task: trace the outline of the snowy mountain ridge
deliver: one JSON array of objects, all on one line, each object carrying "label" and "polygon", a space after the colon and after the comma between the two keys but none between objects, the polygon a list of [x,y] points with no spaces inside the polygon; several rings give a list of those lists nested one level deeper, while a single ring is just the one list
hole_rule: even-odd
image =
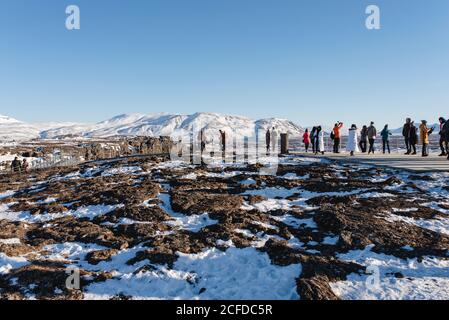
[{"label": "snowy mountain ridge", "polygon": [[300,136],[304,131],[302,127],[286,119],[273,118],[256,120],[241,116],[202,112],[190,115],[159,113],[144,114],[136,113],[118,115],[110,119],[93,124],[75,123],[52,123],[28,124],[0,114],[0,140],[26,140],[39,138],[48,139],[67,137],[95,138],[115,136],[168,136],[180,130],[189,131],[204,128],[214,130],[223,130],[227,132],[233,132],[238,135],[249,136],[253,135],[256,130],[266,130],[273,127],[279,132],[284,132],[294,136]]},{"label": "snowy mountain ridge", "polygon": [[0,125],[9,124],[19,123],[20,121],[17,120],[8,116],[2,115],[0,113]]},{"label": "snowy mountain ridge", "polygon": [[0,113],[0,142],[4,141],[19,140],[27,140],[31,138],[38,137],[39,135],[39,129],[33,125],[25,123],[15,119],[8,116],[2,115]]}]

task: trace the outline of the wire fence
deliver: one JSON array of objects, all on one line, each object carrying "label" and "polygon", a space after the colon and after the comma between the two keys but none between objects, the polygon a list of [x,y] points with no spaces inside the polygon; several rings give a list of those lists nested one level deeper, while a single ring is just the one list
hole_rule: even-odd
[{"label": "wire fence", "polygon": [[65,158],[58,159],[56,158],[47,160],[39,161],[37,160],[32,163],[32,169],[42,169],[54,167],[58,167],[73,166],[78,164],[82,162],[80,158],[81,157],[63,157]]},{"label": "wire fence", "polygon": [[[28,170],[34,170],[51,168],[72,166],[80,164],[83,160],[79,157],[75,156],[66,156],[64,157],[56,157],[49,159],[35,159],[29,162]],[[5,162],[0,165],[0,174],[4,174],[12,171],[11,166],[11,161]]]}]

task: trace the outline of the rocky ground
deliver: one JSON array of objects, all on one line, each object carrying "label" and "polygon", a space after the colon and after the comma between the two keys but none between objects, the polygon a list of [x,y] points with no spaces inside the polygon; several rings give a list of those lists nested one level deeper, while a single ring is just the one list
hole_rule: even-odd
[{"label": "rocky ground", "polygon": [[[4,299],[340,299],[449,299],[449,173],[414,174],[403,171],[351,164],[338,163],[316,158],[289,157],[281,159],[276,175],[260,175],[261,164],[242,165],[238,164],[196,166],[157,157],[92,163],[78,167],[38,171],[25,175],[0,175],[0,296]],[[80,289],[66,287],[71,268],[78,268],[80,275]]]}]

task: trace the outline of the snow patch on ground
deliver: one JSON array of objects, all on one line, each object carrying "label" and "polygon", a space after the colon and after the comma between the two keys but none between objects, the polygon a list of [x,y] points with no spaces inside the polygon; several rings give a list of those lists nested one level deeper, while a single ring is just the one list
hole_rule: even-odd
[{"label": "snow patch on ground", "polygon": [[107,248],[105,247],[94,244],[90,244],[70,242],[63,243],[44,246],[43,250],[49,252],[42,256],[46,259],[60,261],[64,261],[68,259],[73,261],[80,260],[84,259],[87,253],[98,250],[103,250]]},{"label": "snow patch on ground", "polygon": [[229,172],[223,172],[219,173],[213,172],[207,172],[207,173],[203,175],[207,177],[218,178],[230,178],[244,173],[240,171],[231,171]]},{"label": "snow patch on ground", "polygon": [[134,174],[138,172],[142,171],[141,167],[135,166],[126,166],[128,167],[123,167],[107,169],[100,175],[107,177],[105,176],[110,176],[118,174]]},{"label": "snow patch on ground", "polygon": [[9,197],[13,195],[14,193],[15,195],[15,191],[6,191],[2,193],[0,193],[0,199],[8,198]]},{"label": "snow patch on ground", "polygon": [[121,293],[132,296],[136,299],[237,299],[260,300],[277,299],[298,299],[295,279],[301,274],[301,266],[296,264],[283,267],[272,265],[267,254],[252,248],[239,249],[232,247],[223,252],[213,247],[198,254],[186,254],[178,253],[179,257],[172,270],[162,267],[152,271],[143,272],[136,274],[128,273],[102,283],[95,283],[85,288],[86,292],[85,298],[90,299],[110,297],[111,295]]},{"label": "snow patch on ground", "polygon": [[299,188],[295,188],[289,189],[283,188],[269,187],[269,188],[250,190],[246,191],[243,195],[262,196],[266,197],[267,198],[286,198],[294,194],[299,192],[300,190]]},{"label": "snow patch on ground", "polygon": [[395,222],[399,221],[415,225],[419,227],[437,232],[437,233],[449,235],[449,218],[440,218],[438,217],[434,219],[416,219],[393,214],[386,218],[388,221]]},{"label": "snow patch on ground", "polygon": [[313,218],[304,219],[300,219],[292,216],[293,215],[286,214],[288,215],[280,216],[281,217],[272,216],[273,219],[282,222],[287,225],[295,228],[304,227],[312,228],[317,228],[317,226],[313,219]]},{"label": "snow patch on ground", "polygon": [[9,245],[20,244],[21,242],[19,238],[11,238],[7,239],[0,239],[0,244],[5,244]]},{"label": "snow patch on ground", "polygon": [[322,243],[323,244],[332,245],[336,245],[339,239],[339,236],[332,237],[328,236],[329,237],[325,237]]},{"label": "snow patch on ground", "polygon": [[249,203],[244,203],[241,208],[243,210],[253,210],[255,209],[260,211],[261,212],[268,212],[274,210],[289,210],[291,207],[290,201],[286,200],[285,200],[268,199],[257,203],[253,205],[247,204]]},{"label": "snow patch on ground", "polygon": [[10,272],[10,270],[14,269],[19,268],[28,264],[30,264],[29,263],[26,258],[20,257],[10,257],[3,253],[0,253],[0,274],[6,274]]},{"label": "snow patch on ground", "polygon": [[296,175],[298,174],[292,173],[288,173],[284,175],[283,174],[282,178],[288,180],[306,180],[310,178],[310,175],[308,174],[301,176]]},{"label": "snow patch on ground", "polygon": [[162,202],[161,206],[173,219],[172,221],[168,221],[167,224],[178,227],[181,229],[190,231],[197,232],[206,226],[215,224],[219,221],[214,220],[209,217],[208,213],[204,213],[196,215],[184,215],[180,213],[174,212],[171,206],[170,199],[170,194],[166,193],[159,194],[159,198]]},{"label": "snow patch on ground", "polygon": [[13,221],[19,221],[31,223],[47,222],[55,219],[64,217],[71,216],[78,218],[87,218],[92,219],[98,216],[106,214],[118,208],[123,207],[123,204],[117,205],[93,205],[89,206],[81,207],[76,210],[58,213],[48,213],[37,215],[32,215],[28,212],[14,212],[9,210],[9,206],[4,204],[0,204],[0,219],[3,219]]},{"label": "snow patch on ground", "polygon": [[[346,281],[340,281],[335,283],[331,283],[331,288],[340,298],[352,300],[354,299],[383,300],[389,299],[398,300],[433,299],[441,299],[449,296],[449,260],[440,258],[430,257],[426,257],[420,262],[415,258],[406,260],[383,254],[378,254],[371,251],[374,246],[369,246],[362,250],[356,250],[337,256],[343,260],[355,262],[367,267],[367,271],[368,275],[351,274]],[[394,277],[399,272],[403,277]]]},{"label": "snow patch on ground", "polygon": [[182,179],[193,180],[197,179],[198,175],[195,173],[192,173],[185,175],[179,178]]},{"label": "snow patch on ground", "polygon": [[194,232],[197,232],[206,226],[215,224],[219,221],[214,220],[209,217],[208,213],[203,213],[202,215],[197,215],[177,217],[172,221],[167,222],[167,224],[186,230]]},{"label": "snow patch on ground", "polygon": [[366,198],[379,198],[390,197],[394,197],[396,196],[390,193],[372,192],[367,192],[358,196],[358,197],[363,199]]},{"label": "snow patch on ground", "polygon": [[257,183],[254,179],[250,178],[246,179],[240,182],[241,184],[246,186],[248,185],[252,185]]}]

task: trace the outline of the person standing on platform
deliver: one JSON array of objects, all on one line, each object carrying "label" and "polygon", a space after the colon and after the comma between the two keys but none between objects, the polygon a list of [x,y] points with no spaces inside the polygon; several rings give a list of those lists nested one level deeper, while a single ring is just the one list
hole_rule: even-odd
[{"label": "person standing on platform", "polygon": [[429,154],[428,155],[429,136],[433,132],[433,128],[428,128],[427,125],[427,121],[422,119],[420,127],[420,137],[422,145],[422,157],[427,157]]},{"label": "person standing on platform", "polygon": [[449,161],[449,120],[446,120],[445,124],[443,125],[443,129],[445,140],[445,144],[446,150],[447,156],[448,154],[447,158]]},{"label": "person standing on platform", "polygon": [[272,127],[271,134],[271,148],[273,153],[275,153],[278,146],[278,135],[276,130],[275,127]]},{"label": "person standing on platform", "polygon": [[270,146],[271,134],[269,129],[267,129],[265,137],[266,143],[266,152],[268,155],[270,148]]},{"label": "person standing on platform", "polygon": [[303,135],[303,144],[304,142],[305,152],[307,153],[309,148],[310,142],[310,135],[308,131],[308,129],[306,129]]},{"label": "person standing on platform", "polygon": [[367,152],[368,136],[368,132],[367,134],[368,129],[366,125],[363,125],[363,126],[360,133],[360,144],[359,142],[360,148],[362,153],[366,153]]},{"label": "person standing on platform", "polygon": [[409,140],[410,146],[410,150],[412,151],[411,155],[415,155],[417,154],[416,150],[416,146],[418,142],[417,128],[416,127],[413,121],[412,121],[410,125]]},{"label": "person standing on platform", "polygon": [[220,135],[220,139],[221,149],[223,153],[226,151],[226,134],[224,130],[219,130]]},{"label": "person standing on platform", "polygon": [[324,156],[324,148],[325,150],[324,141],[324,131],[323,131],[321,126],[318,126],[316,131],[315,138],[315,154],[322,153]]},{"label": "person standing on platform", "polygon": [[205,149],[206,143],[206,137],[204,128],[202,129],[201,129],[198,135],[198,141],[199,139],[201,153],[203,153]]},{"label": "person standing on platform", "polygon": [[383,154],[386,154],[386,148],[389,154],[391,153],[390,150],[389,139],[390,137],[388,136],[392,135],[391,131],[388,128],[388,123],[381,132],[382,142]]},{"label": "person standing on platform", "polygon": [[372,152],[374,155],[375,148],[374,150],[374,145],[377,134],[377,131],[374,125],[374,122],[371,122],[369,127],[368,128],[367,133],[369,145],[368,155],[369,154]]},{"label": "person standing on platform", "polygon": [[21,167],[22,165],[22,172],[26,173],[28,172],[29,164],[27,160],[25,159],[24,158]]},{"label": "person standing on platform", "polygon": [[444,126],[446,122],[447,122],[445,118],[441,117],[439,119],[440,129],[439,134],[440,136],[439,143],[441,151],[441,154],[438,156],[447,156],[447,143],[445,137],[445,131]]},{"label": "person standing on platform", "polygon": [[339,122],[337,122],[334,126],[332,133],[333,135],[333,143],[334,141],[333,148],[333,153],[339,153],[340,144],[341,140],[341,135],[340,130],[342,129],[343,125],[343,123]]},{"label": "person standing on platform", "polygon": [[15,157],[11,164],[11,171],[14,173],[20,173],[22,170],[22,168],[20,160],[19,161],[18,157]]},{"label": "person standing on platform", "polygon": [[358,141],[357,142],[358,136],[358,130],[356,125],[354,124],[352,124],[350,130],[349,128],[347,147],[346,145],[346,150],[349,151],[351,156],[354,156],[354,152],[359,152]]},{"label": "person standing on platform", "polygon": [[314,155],[316,150],[315,145],[315,139],[317,128],[314,126],[311,131],[310,135],[310,139],[312,146],[312,151]]},{"label": "person standing on platform", "polygon": [[402,135],[404,138],[405,143],[406,147],[406,155],[410,155],[411,153],[410,135],[411,131],[411,122],[412,122],[410,118],[406,118],[406,122],[403,127],[402,131]]}]

